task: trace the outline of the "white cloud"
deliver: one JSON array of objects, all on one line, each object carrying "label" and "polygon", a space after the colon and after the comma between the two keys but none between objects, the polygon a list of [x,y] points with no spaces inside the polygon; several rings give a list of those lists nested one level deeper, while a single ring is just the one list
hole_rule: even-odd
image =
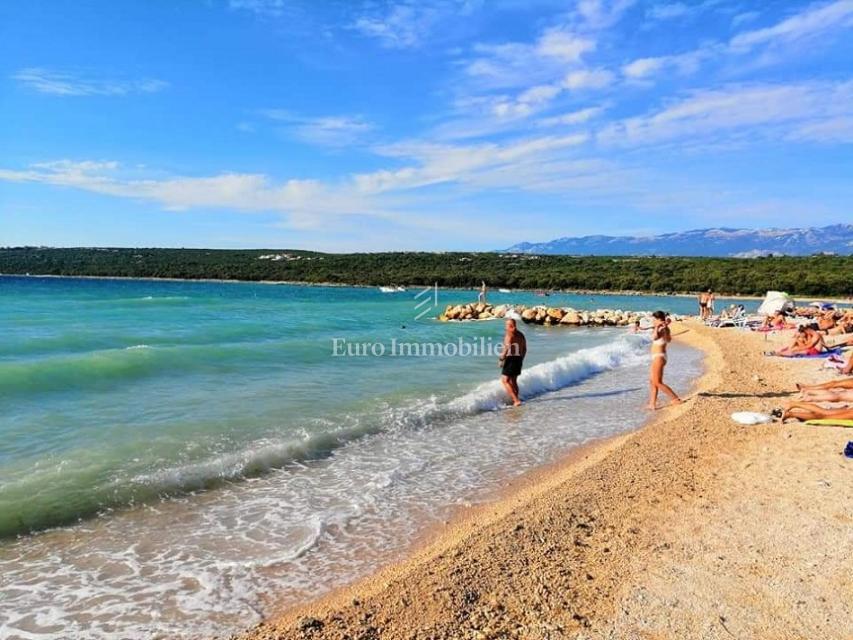
[{"label": "white cloud", "polygon": [[288,4],[285,0],[229,0],[229,7],[236,10],[248,10],[256,13],[277,16],[282,15],[286,9]]},{"label": "white cloud", "polygon": [[[742,32],[732,37],[727,43],[715,42],[706,43],[695,50],[673,55],[640,58],[622,66],[622,74],[630,80],[643,80],[670,68],[685,74],[695,72],[704,61],[714,58],[748,53],[759,47],[778,47],[807,39],[814,39],[835,30],[842,30],[853,26],[853,0],[840,0],[824,5],[815,5],[770,27]],[[758,14],[754,12],[740,13],[733,20],[733,26],[754,19]]]},{"label": "white cloud", "polygon": [[744,11],[746,12],[739,13],[733,16],[731,22],[732,27],[738,27],[749,22],[751,22],[758,18],[761,14],[757,11]]},{"label": "white cloud", "polygon": [[62,96],[121,96],[133,94],[155,93],[163,90],[169,86],[167,82],[156,79],[123,80],[109,79],[94,79],[71,73],[54,71],[37,67],[23,68],[10,77],[28,87],[41,93]]},{"label": "white cloud", "polygon": [[641,80],[657,74],[668,68],[674,69],[680,73],[688,74],[697,70],[702,61],[714,55],[716,50],[714,45],[708,45],[704,48],[695,50],[687,53],[674,55],[642,58],[637,59],[623,66],[622,71],[623,75],[630,80]]},{"label": "white cloud", "polygon": [[635,146],[678,140],[697,143],[704,138],[713,137],[715,143],[719,143],[725,135],[739,137],[752,142],[768,137],[784,139],[794,136],[816,140],[853,115],[853,81],[838,83],[810,83],[790,84],[736,85],[713,90],[696,91],[685,98],[647,115],[628,118],[605,127],[598,133],[598,140],[605,145]]},{"label": "white cloud", "polygon": [[403,4],[396,4],[390,8],[389,12],[380,16],[360,16],[351,26],[363,35],[377,39],[384,46],[390,48],[408,48],[420,45],[424,37],[431,29],[438,14],[431,8],[425,5]]},{"label": "white cloud", "polygon": [[620,20],[626,11],[632,7],[636,2],[636,0],[578,0],[576,7],[576,12],[582,24],[589,29],[604,29],[611,26]]},{"label": "white cloud", "polygon": [[690,13],[690,8],[682,2],[672,2],[668,3],[662,3],[654,4],[646,10],[646,16],[651,19],[656,20],[666,20],[681,17]]},{"label": "white cloud", "polygon": [[613,74],[608,70],[597,68],[599,69],[582,69],[570,72],[566,76],[563,81],[563,87],[568,90],[599,89],[603,88],[611,84],[613,80]]},{"label": "white cloud", "polygon": [[288,134],[310,144],[333,147],[340,147],[349,146],[363,141],[365,135],[374,129],[373,125],[360,116],[333,115],[329,116],[313,117],[302,116],[286,110],[278,109],[266,109],[259,112],[263,116],[282,125]]},{"label": "white cloud", "polygon": [[853,144],[853,114],[804,123],[798,126],[786,137],[791,141],[805,141],[832,144]]},{"label": "white cloud", "polygon": [[163,179],[148,179],[128,178],[120,175],[120,166],[117,162],[61,161],[36,164],[25,170],[0,169],[0,180],[19,182],[34,182],[74,188],[112,196],[153,201],[172,211],[193,208],[225,208],[244,212],[271,211],[313,216],[345,215],[350,214],[381,215],[372,204],[367,203],[354,192],[337,190],[314,180],[289,180],[276,184],[263,174],[223,173],[211,176],[195,177],[180,176]]},{"label": "white cloud", "polygon": [[573,33],[560,29],[551,29],[544,32],[536,42],[535,51],[539,56],[555,58],[565,62],[578,62],[583,54],[593,51],[596,46],[596,41],[588,37],[581,37]]},{"label": "white cloud", "polygon": [[[497,172],[512,174],[512,169],[531,163],[540,163],[571,148],[579,146],[588,140],[588,134],[572,134],[561,136],[545,136],[515,140],[505,144],[487,143],[472,145],[459,145],[437,144],[417,141],[400,143],[379,148],[377,152],[388,157],[405,159],[410,166],[395,170],[385,170],[355,176],[355,182],[361,192],[378,193],[396,190],[417,188],[444,183],[454,183],[468,185],[480,184]],[[521,176],[503,182],[504,188],[527,189],[527,183]]]},{"label": "white cloud", "polygon": [[116,162],[62,160],[35,164],[23,170],[0,169],[0,180],[47,184],[118,197],[157,202],[166,209],[220,208],[245,212],[280,212],[303,225],[350,215],[392,219],[399,216],[398,210],[412,205],[416,190],[442,184],[477,190],[500,183],[503,189],[527,190],[542,188],[533,178],[537,171],[546,172],[553,181],[569,160],[568,153],[588,140],[587,133],[517,139],[505,144],[443,145],[415,141],[399,143],[376,149],[376,153],[406,165],[399,168],[351,175],[334,182],[299,179],[276,181],[266,175],[225,172],[209,176],[178,176],[163,178],[137,177],[130,175]]},{"label": "white cloud", "polygon": [[632,79],[640,79],[656,73],[662,69],[666,62],[666,57],[647,57],[634,60],[630,63],[623,66],[622,71],[625,76]]},{"label": "white cloud", "polygon": [[489,87],[496,88],[517,87],[552,81],[565,73],[566,65],[579,65],[585,55],[595,50],[596,42],[594,38],[587,36],[580,36],[570,31],[552,28],[545,30],[533,43],[513,42],[494,44],[474,44],[473,51],[475,56],[463,62],[465,73]]},{"label": "white cloud", "polygon": [[381,10],[374,9],[362,13],[348,27],[364,36],[376,39],[383,47],[399,49],[415,48],[423,45],[426,39],[435,32],[438,25],[455,17],[465,16],[480,7],[480,0],[439,0],[427,3],[414,0],[397,0]]},{"label": "white cloud", "polygon": [[732,50],[740,52],[748,51],[759,45],[788,43],[808,38],[812,38],[828,31],[853,26],[853,0],[839,0],[830,4],[820,5],[814,5],[810,8],[802,12],[784,20],[771,27],[744,32],[733,37],[729,44]]},{"label": "white cloud", "polygon": [[548,127],[564,125],[572,125],[585,123],[597,117],[604,111],[603,107],[598,106],[596,107],[590,107],[560,115],[541,119],[536,124],[542,127]]},{"label": "white cloud", "polygon": [[491,114],[501,120],[524,118],[543,108],[549,104],[551,100],[562,91],[559,87],[552,85],[538,85],[526,90],[513,99],[503,96],[496,97],[494,102],[491,106]]}]

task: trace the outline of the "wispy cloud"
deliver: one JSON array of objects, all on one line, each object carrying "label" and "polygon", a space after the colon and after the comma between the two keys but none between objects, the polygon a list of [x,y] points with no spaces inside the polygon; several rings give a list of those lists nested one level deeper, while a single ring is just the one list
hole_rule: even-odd
[{"label": "wispy cloud", "polygon": [[536,124],[541,127],[551,127],[565,125],[575,125],[585,123],[596,118],[604,111],[604,107],[598,106],[582,109],[559,115],[541,119]]},{"label": "wispy cloud", "polygon": [[285,0],[228,0],[229,7],[236,10],[246,10],[261,14],[269,15],[279,17],[285,13],[291,3]]},{"label": "wispy cloud", "polygon": [[646,115],[633,117],[609,124],[598,133],[598,141],[606,145],[629,146],[645,145],[680,140],[694,145],[711,136],[717,145],[727,136],[755,143],[767,138],[777,139],[822,140],[831,131],[845,131],[847,122],[853,115],[853,81],[837,83],[818,82],[786,84],[733,85],[719,89],[696,91],[684,98]]},{"label": "wispy cloud", "polygon": [[533,42],[508,42],[493,44],[479,43],[474,45],[473,50],[474,55],[461,62],[466,75],[480,83],[484,88],[512,88],[534,84],[543,80],[553,81],[566,73],[566,66],[578,66],[585,55],[595,50],[597,41],[589,36],[582,36],[565,29],[550,28],[546,30]]},{"label": "wispy cloud", "polygon": [[129,174],[116,162],[63,160],[34,164],[25,169],[0,169],[0,180],[48,184],[119,197],[153,201],[170,210],[221,208],[247,212],[277,212],[294,217],[304,224],[310,219],[317,224],[339,216],[354,215],[392,219],[412,204],[411,192],[438,185],[455,185],[463,188],[480,189],[500,183],[504,189],[534,190],[543,187],[546,177],[552,180],[567,167],[564,152],[583,144],[589,138],[585,133],[517,139],[506,144],[442,145],[417,141],[403,142],[376,148],[378,154],[404,166],[398,168],[353,174],[336,181],[294,179],[277,181],[266,175],[229,172],[208,176],[137,177]]},{"label": "wispy cloud", "polygon": [[290,135],[309,144],[332,147],[345,147],[364,141],[365,135],[374,130],[374,126],[360,116],[335,115],[315,117],[303,116],[284,109],[267,109],[259,111],[260,115],[279,124]]},{"label": "wispy cloud", "polygon": [[426,35],[430,32],[438,14],[430,6],[407,4],[399,4],[394,6],[386,13],[382,15],[364,15],[356,19],[352,25],[353,29],[365,36],[377,39],[384,46],[390,48],[410,48],[420,45]]},{"label": "wispy cloud", "polygon": [[646,16],[653,20],[667,20],[681,17],[690,13],[690,7],[686,4],[682,2],[670,2],[668,3],[660,3],[654,4],[647,8],[646,12]]},{"label": "wispy cloud", "polygon": [[738,51],[749,51],[758,45],[771,44],[779,45],[816,37],[829,31],[853,27],[853,0],[839,0],[828,4],[812,5],[809,9],[788,18],[770,27],[749,31],[736,35],[729,43],[731,49]]},{"label": "wispy cloud", "polygon": [[594,50],[596,46],[596,41],[589,37],[580,36],[570,31],[558,28],[553,28],[545,31],[539,38],[535,45],[534,50],[537,55],[541,57],[558,59],[563,62],[572,63],[578,62],[583,55]]},{"label": "wispy cloud", "polygon": [[41,93],[62,96],[122,96],[130,94],[156,93],[165,89],[170,85],[166,82],[158,79],[146,79],[128,80],[93,78],[67,72],[61,72],[37,67],[23,68],[10,77],[27,87]]},{"label": "wispy cloud", "polygon": [[[812,5],[800,12],[769,27],[744,31],[735,35],[727,42],[708,42],[693,50],[682,53],[655,57],[640,58],[624,65],[622,69],[624,76],[630,80],[644,79],[669,69],[674,69],[682,73],[693,73],[706,61],[729,56],[742,56],[762,47],[776,50],[783,57],[790,55],[794,50],[790,45],[808,40],[815,41],[834,32],[839,32],[853,27],[853,0],[838,0],[827,4]],[[738,25],[756,17],[750,14],[739,14]]]},{"label": "wispy cloud", "polygon": [[429,3],[412,0],[397,0],[388,4],[364,10],[351,22],[349,28],[367,37],[376,39],[383,47],[397,49],[406,49],[419,47],[433,34],[439,24],[454,17],[464,16],[479,8],[481,3],[477,0],[441,0]]},{"label": "wispy cloud", "polygon": [[595,30],[608,28],[616,24],[629,9],[636,4],[636,0],[578,0],[575,10],[580,23],[586,28]]},{"label": "wispy cloud", "polygon": [[655,57],[639,58],[623,66],[622,73],[629,80],[642,80],[668,69],[672,69],[683,74],[692,73],[698,69],[702,61],[714,55],[715,49],[711,44],[706,47],[682,54]]},{"label": "wispy cloud", "polygon": [[753,21],[758,18],[761,14],[757,11],[745,11],[734,15],[731,20],[731,24],[733,28],[736,28]]},{"label": "wispy cloud", "polygon": [[276,211],[310,216],[314,218],[335,215],[360,214],[382,215],[372,204],[368,205],[352,191],[342,193],[318,181],[310,180],[288,180],[277,183],[264,174],[225,173],[200,177],[176,176],[163,179],[145,178],[133,178],[122,175],[121,166],[115,162],[102,162],[61,160],[54,162],[35,164],[24,170],[0,169],[0,180],[50,184],[119,197],[154,201],[171,210],[182,210],[192,208],[226,208],[238,211]]},{"label": "wispy cloud", "polygon": [[600,89],[609,86],[612,82],[615,76],[609,71],[602,68],[597,68],[593,69],[581,69],[568,73],[563,81],[562,85],[566,90],[574,91],[588,89]]}]

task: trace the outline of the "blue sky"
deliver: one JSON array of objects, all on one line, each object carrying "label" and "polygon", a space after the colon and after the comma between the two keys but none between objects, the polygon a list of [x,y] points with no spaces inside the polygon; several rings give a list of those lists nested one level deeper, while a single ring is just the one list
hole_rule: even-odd
[{"label": "blue sky", "polygon": [[490,249],[567,235],[656,233],[714,226],[807,226],[851,221],[853,212],[853,0],[822,2],[719,0],[505,0],[369,1],[225,0],[150,2],[7,0],[0,8],[0,244],[309,248],[324,250]]}]

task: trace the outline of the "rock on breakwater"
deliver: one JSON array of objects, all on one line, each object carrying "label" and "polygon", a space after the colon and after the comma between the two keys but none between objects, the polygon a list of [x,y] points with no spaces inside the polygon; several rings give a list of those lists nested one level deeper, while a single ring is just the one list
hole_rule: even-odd
[{"label": "rock on breakwater", "polygon": [[438,319],[443,321],[486,320],[505,317],[511,311],[524,322],[530,324],[572,326],[629,326],[648,317],[649,313],[645,312],[599,309],[594,311],[560,307],[513,305],[493,305],[486,303],[467,303],[469,304],[448,305]]}]

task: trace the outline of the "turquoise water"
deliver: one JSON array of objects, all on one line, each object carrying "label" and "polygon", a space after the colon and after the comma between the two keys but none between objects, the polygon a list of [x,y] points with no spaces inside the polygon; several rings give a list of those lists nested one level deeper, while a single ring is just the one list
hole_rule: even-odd
[{"label": "turquoise water", "polygon": [[[646,339],[615,330],[525,327],[530,349],[520,387],[529,401],[522,411],[493,412],[505,405],[494,356],[401,357],[388,354],[393,342],[499,344],[502,323],[438,323],[431,312],[419,320],[415,291],[388,294],[375,289],[248,284],[0,277],[0,538],[0,618],[3,637],[57,637],[54,627],[93,637],[133,637],[166,631],[187,637],[236,628],[269,606],[262,594],[277,590],[296,598],[353,578],[412,539],[425,523],[439,519],[458,501],[473,499],[509,476],[552,459],[570,446],[639,425],[646,363]],[[492,293],[490,301],[694,313],[695,302],[687,298],[510,294]],[[676,348],[670,365],[683,391],[699,366],[696,353]],[[381,344],[387,351],[380,357],[339,357],[332,354],[337,343]],[[435,314],[448,303],[471,301],[475,293],[441,290]],[[139,620],[146,607],[160,611],[154,618]],[[127,603],[128,609],[109,603],[109,594]]]}]

